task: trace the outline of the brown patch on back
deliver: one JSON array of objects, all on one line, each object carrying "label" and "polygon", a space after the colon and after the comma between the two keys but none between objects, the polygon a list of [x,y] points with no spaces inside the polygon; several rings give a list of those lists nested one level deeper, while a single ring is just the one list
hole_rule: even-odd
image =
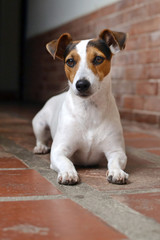
[{"label": "brown patch on back", "polygon": [[[102,81],[105,76],[110,72],[111,65],[111,61],[106,58],[105,54],[100,51],[100,50],[95,47],[91,46],[90,45],[87,49],[87,60],[88,66],[92,71],[94,74],[99,76],[99,80]],[[93,63],[94,59],[96,56],[100,56],[104,58],[104,61],[99,65],[94,65]]]},{"label": "brown patch on back", "polygon": [[[65,60],[65,72],[68,79],[69,80],[72,82],[73,82],[74,78],[79,67],[79,63],[81,58],[80,57],[76,50],[77,49],[73,49],[73,51],[72,49],[66,57]],[[69,67],[66,63],[67,60],[71,58],[73,58],[76,63],[74,67],[73,68]]]}]

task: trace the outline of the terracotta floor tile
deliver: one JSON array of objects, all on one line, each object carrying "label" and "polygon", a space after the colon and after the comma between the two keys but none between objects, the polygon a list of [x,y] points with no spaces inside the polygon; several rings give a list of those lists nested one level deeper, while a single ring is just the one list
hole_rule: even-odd
[{"label": "terracotta floor tile", "polygon": [[160,155],[160,148],[159,150],[157,149],[153,149],[151,150],[147,150],[147,151],[157,155]]},{"label": "terracotta floor tile", "polygon": [[133,156],[129,156],[128,159],[127,167],[126,168],[126,172],[129,173],[129,179],[128,184],[124,185],[119,185],[108,183],[107,179],[106,178],[106,168],[82,168],[78,169],[78,172],[80,176],[82,182],[85,182],[91,186],[101,191],[105,191],[130,190],[149,189],[156,188],[160,188],[160,167],[158,167],[153,163]]},{"label": "terracotta floor tile", "polygon": [[18,159],[17,158],[12,156],[13,157],[0,157],[0,168],[28,168],[27,166]]},{"label": "terracotta floor tile", "polygon": [[11,123],[5,124],[7,123],[1,123],[0,126],[0,132],[3,133],[12,133],[27,134],[31,132],[32,131],[31,122],[30,125],[27,121],[27,123]]},{"label": "terracotta floor tile", "polygon": [[33,239],[42,240],[40,239],[55,240],[55,239],[62,240],[83,240],[87,239],[96,240],[115,240],[126,239],[126,237],[109,226],[107,225],[98,218],[94,216],[86,210],[81,207],[77,204],[67,199],[60,199],[56,200],[49,200],[14,202],[6,202],[0,203],[0,217],[1,221],[0,228],[0,235],[2,239],[7,239],[18,240],[25,239],[23,240]]},{"label": "terracotta floor tile", "polygon": [[3,145],[2,147],[0,144],[0,151],[4,151]]},{"label": "terracotta floor tile", "polygon": [[0,123],[5,125],[10,124],[12,126],[14,124],[19,124],[17,125],[24,124],[28,124],[30,121],[27,119],[20,118],[18,117],[12,116],[9,114],[0,114],[1,120],[0,118]]},{"label": "terracotta floor tile", "polygon": [[159,222],[160,222],[160,193],[143,193],[139,194],[132,194],[117,196],[112,196],[116,199],[132,208],[137,211],[145,215],[154,219]]},{"label": "terracotta floor tile", "polygon": [[37,171],[31,169],[28,169],[24,170],[8,170],[0,171],[0,180],[1,178],[0,185],[0,197],[6,197],[25,196],[48,195],[55,195],[60,194],[59,190],[56,189],[53,185],[40,175]]},{"label": "terracotta floor tile", "polygon": [[126,145],[137,148],[141,148],[145,149],[150,148],[156,148],[160,147],[160,139],[155,137],[156,138],[146,139],[127,139],[125,140],[126,144]]},{"label": "terracotta floor tile", "polygon": [[149,138],[155,138],[155,136],[148,134],[147,134],[140,132],[134,132],[124,131],[124,135],[125,139],[137,139],[144,138],[142,139],[146,138],[149,139],[147,138],[151,139]]},{"label": "terracotta floor tile", "polygon": [[29,136],[29,134],[25,137],[19,134],[13,134],[12,136],[8,136],[7,138],[14,141],[15,143],[26,149],[30,151],[32,151],[35,145],[36,140],[35,139],[33,135],[34,134],[30,134]]}]

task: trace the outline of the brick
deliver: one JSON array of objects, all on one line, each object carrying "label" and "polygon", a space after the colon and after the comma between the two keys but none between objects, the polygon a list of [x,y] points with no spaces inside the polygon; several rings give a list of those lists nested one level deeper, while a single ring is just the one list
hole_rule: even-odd
[{"label": "brick", "polygon": [[111,70],[112,79],[116,79],[120,80],[121,79],[125,79],[125,71],[124,67],[119,67],[113,66]]},{"label": "brick", "polygon": [[149,66],[148,67],[148,78],[153,79],[159,79],[160,75],[160,64],[156,64],[156,65],[151,66],[153,65]]},{"label": "brick", "polygon": [[121,118],[126,119],[132,121],[134,121],[143,123],[154,124],[158,126],[159,124],[160,114],[156,114],[152,112],[149,112],[149,110],[146,114],[146,111],[140,110],[136,110],[132,111],[134,110],[124,109],[120,109],[120,114]]},{"label": "brick", "polygon": [[149,65],[135,64],[137,65],[129,66],[124,68],[124,66],[122,67],[118,67],[118,68],[114,66],[114,71],[112,71],[112,74],[115,79],[117,75],[120,78],[127,80],[138,80],[155,79],[159,79],[160,73],[160,66],[159,64],[153,65]]},{"label": "brick", "polygon": [[144,107],[144,99],[143,97],[135,96],[125,96],[124,99],[124,103],[123,107],[129,109],[143,109]]},{"label": "brick", "polygon": [[140,34],[136,35],[129,35],[129,38],[126,45],[126,50],[136,50],[149,49],[149,51],[154,51],[153,47],[159,47],[160,45],[160,31],[158,30],[153,32],[152,32],[141,35]]},{"label": "brick", "polygon": [[152,49],[143,50],[139,51],[140,50],[132,51],[124,51],[123,53],[116,56],[113,63],[114,65],[119,66],[135,64],[143,64],[156,63],[160,62],[160,49],[158,48],[153,48],[155,49],[150,50]]},{"label": "brick", "polygon": [[152,32],[149,36],[149,47],[153,47],[160,46],[160,31],[156,31],[158,32]]},{"label": "brick", "polygon": [[[148,16],[148,5],[144,5],[144,4],[142,5],[138,5],[135,7],[134,5],[134,8],[129,10],[129,11],[123,13],[123,23],[132,24],[135,22],[144,21],[144,18],[145,20]],[[136,19],[135,17],[136,15]]]},{"label": "brick", "polygon": [[160,30],[160,18],[159,16],[155,16],[157,17],[154,17],[145,21],[141,21],[141,23],[136,23],[131,26],[129,34],[132,35],[136,34],[140,34],[144,33],[151,32],[155,31]]},{"label": "brick", "polygon": [[136,93],[135,84],[133,81],[122,80],[116,79],[118,80],[112,79],[112,87],[114,94],[114,95],[118,95],[117,94],[121,96],[121,98],[123,93],[124,95],[127,91],[128,94],[132,94]]},{"label": "brick", "polygon": [[[142,4],[144,5],[144,2],[143,0],[135,0],[129,1],[124,0],[120,1],[114,5],[116,5],[116,11],[121,11],[130,9],[130,8],[135,6],[136,4],[137,6],[137,7]],[[149,0],[145,1],[145,2],[149,2]]]},{"label": "brick", "polygon": [[160,95],[160,80],[158,83],[158,95]]},{"label": "brick", "polygon": [[141,113],[139,112],[135,112],[133,113],[133,117],[134,121],[143,123],[154,124],[158,126],[160,114],[156,114],[152,112],[148,112],[146,113],[145,111],[141,111]]},{"label": "brick", "polygon": [[158,14],[159,14],[160,10],[160,2],[158,1],[157,1],[150,3],[148,6],[148,15],[151,16]]},{"label": "brick", "polygon": [[144,110],[151,111],[160,112],[160,103],[159,105],[160,101],[160,97],[152,96],[148,97],[145,99],[144,107]]},{"label": "brick", "polygon": [[148,72],[146,70],[146,66],[144,65],[138,65],[140,64],[131,66],[125,68],[125,79],[130,80],[141,80],[145,79],[144,80],[148,78]]},{"label": "brick", "polygon": [[151,83],[149,82],[139,82],[141,83],[137,83],[136,87],[136,91],[137,95],[157,95],[158,91],[158,83],[156,82]]},{"label": "brick", "polygon": [[153,48],[155,49],[151,49],[139,52],[138,54],[138,58],[137,63],[143,64],[144,62],[144,64],[147,63],[159,63],[160,61],[160,49],[158,48]]},{"label": "brick", "polygon": [[116,101],[117,107],[121,108],[123,105],[123,100],[119,94],[116,94],[116,96],[114,96]]},{"label": "brick", "polygon": [[149,35],[129,35],[129,38],[126,45],[126,50],[131,50],[144,49],[149,47]]},{"label": "brick", "polygon": [[121,119],[129,120],[130,121],[134,121],[134,115],[132,111],[132,110],[120,108],[119,109]]}]

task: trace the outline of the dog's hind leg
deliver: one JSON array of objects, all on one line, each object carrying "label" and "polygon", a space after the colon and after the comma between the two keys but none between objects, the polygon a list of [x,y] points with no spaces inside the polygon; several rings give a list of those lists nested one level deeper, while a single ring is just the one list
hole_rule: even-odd
[{"label": "dog's hind leg", "polygon": [[48,144],[50,137],[51,137],[49,128],[46,122],[42,113],[40,111],[34,118],[32,122],[33,128],[34,133],[36,138],[36,146],[34,148],[33,152],[36,154],[45,154],[49,152],[50,150],[49,146],[48,148]]}]

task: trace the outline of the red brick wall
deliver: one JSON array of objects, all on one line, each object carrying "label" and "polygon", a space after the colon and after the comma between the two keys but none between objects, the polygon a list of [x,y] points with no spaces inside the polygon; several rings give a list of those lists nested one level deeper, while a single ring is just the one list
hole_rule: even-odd
[{"label": "red brick wall", "polygon": [[53,61],[51,57],[45,50],[45,44],[53,39],[56,39],[61,34],[65,32],[70,32],[74,39],[85,39],[95,37],[102,29],[107,28],[119,31],[124,31],[129,33],[129,37],[126,50],[113,57],[112,72],[113,91],[122,117],[132,120],[156,124],[160,126],[160,0],[122,0],[114,4],[106,7],[95,12],[66,24],[58,28],[28,40],[27,45],[27,59],[26,70],[25,93],[25,97],[31,100],[44,102],[54,94],[58,93],[67,83],[63,68],[63,64],[59,61]]}]

